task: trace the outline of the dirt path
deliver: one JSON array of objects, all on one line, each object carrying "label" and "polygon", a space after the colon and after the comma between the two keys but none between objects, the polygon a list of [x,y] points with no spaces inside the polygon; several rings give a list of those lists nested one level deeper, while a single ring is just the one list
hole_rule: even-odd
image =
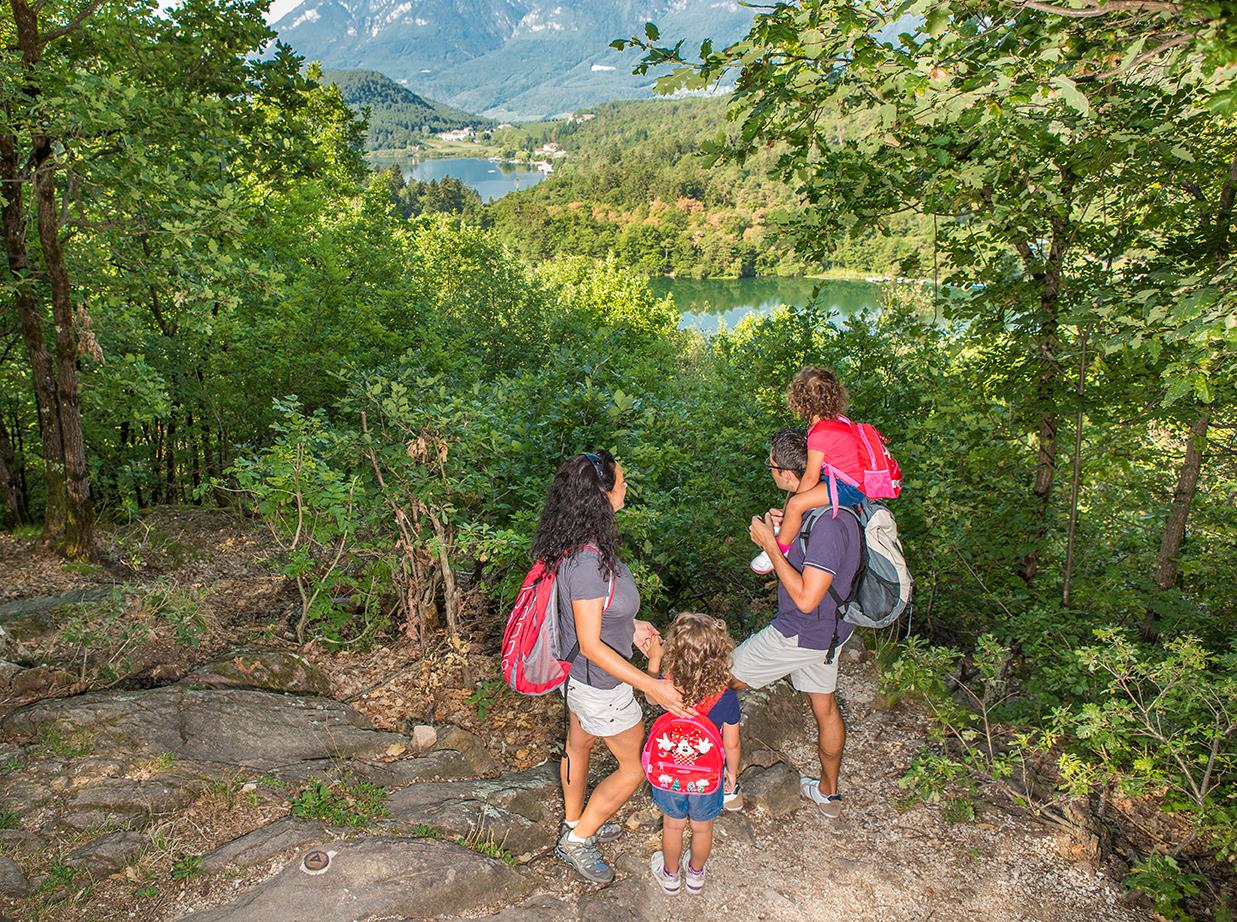
[{"label": "dirt path", "polygon": [[[949,823],[935,807],[917,806],[901,813],[894,805],[900,792],[895,783],[924,739],[925,727],[914,714],[873,708],[876,679],[871,661],[850,666],[839,693],[850,729],[842,785],[847,807],[841,821],[831,821],[806,806],[781,822],[753,815],[748,819],[722,817],[704,894],[667,899],[657,892],[650,920],[849,920],[929,920],[1042,920],[1046,922],[1111,922],[1150,918],[1123,900],[1120,884],[1058,855],[1055,831],[987,805],[974,823]],[[660,841],[653,827],[631,831],[608,856],[631,876],[647,875],[648,859]],[[576,889],[552,855],[528,866],[542,877],[546,892],[561,894]],[[815,765],[814,738],[806,724],[783,753],[796,766]],[[638,815],[651,805],[646,792],[637,796],[624,815]]]}]

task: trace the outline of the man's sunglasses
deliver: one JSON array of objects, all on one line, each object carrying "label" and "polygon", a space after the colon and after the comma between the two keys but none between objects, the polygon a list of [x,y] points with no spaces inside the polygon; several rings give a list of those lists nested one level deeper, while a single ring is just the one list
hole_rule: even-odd
[{"label": "man's sunglasses", "polygon": [[767,461],[763,465],[769,470],[791,471],[791,469],[779,466],[771,462]]}]

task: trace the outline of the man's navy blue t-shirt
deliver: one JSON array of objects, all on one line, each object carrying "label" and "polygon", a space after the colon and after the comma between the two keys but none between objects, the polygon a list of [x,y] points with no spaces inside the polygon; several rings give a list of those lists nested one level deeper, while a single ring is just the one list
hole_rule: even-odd
[{"label": "man's navy blue t-shirt", "polygon": [[[804,572],[806,568],[818,568],[833,575],[833,587],[843,600],[848,596],[861,559],[861,547],[858,522],[853,514],[840,509],[836,517],[827,509],[815,519],[811,528],[805,554],[798,536],[792,541],[787,560],[797,570]],[[783,585],[778,586],[778,612],[772,624],[784,637],[797,639],[797,645],[802,648],[827,651],[832,640],[836,619],[836,604],[832,594],[827,592],[817,608],[808,613],[800,612]],[[838,644],[844,642],[854,630],[853,625],[843,621],[837,627]]]}]

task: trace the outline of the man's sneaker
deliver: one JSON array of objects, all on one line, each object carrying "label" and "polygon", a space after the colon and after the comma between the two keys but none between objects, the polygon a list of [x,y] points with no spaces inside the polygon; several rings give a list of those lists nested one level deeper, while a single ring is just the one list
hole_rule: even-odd
[{"label": "man's sneaker", "polygon": [[841,802],[842,798],[840,794],[824,795],[819,791],[819,780],[811,778],[803,777],[800,784],[801,796],[806,800],[815,805],[822,814],[831,819],[839,819],[842,812]]},{"label": "man's sneaker", "polygon": [[750,567],[755,573],[762,575],[766,575],[774,571],[774,566],[767,552],[763,551],[751,560]]},{"label": "man's sneaker", "polygon": [[689,860],[685,867],[685,883],[688,894],[699,894],[703,888],[705,879],[706,869],[695,871],[692,867]]},{"label": "man's sneaker", "polygon": [[594,883],[606,884],[614,880],[614,872],[605,861],[596,846],[596,840],[593,836],[579,843],[570,841],[570,830],[565,830],[559,837],[554,853],[563,861],[574,868],[585,879]]},{"label": "man's sneaker", "polygon": [[[618,824],[611,822],[605,822],[597,831],[593,837],[598,844],[606,844],[616,840],[621,835],[623,828]],[[569,831],[570,829],[565,821],[561,821],[559,829],[559,836],[561,837],[565,831]]]},{"label": "man's sneaker", "polygon": [[744,801],[740,791],[740,785],[737,783],[732,791],[724,791],[723,804],[723,808],[727,811],[733,812],[743,809],[744,805]]},{"label": "man's sneaker", "polygon": [[670,874],[665,870],[663,853],[659,850],[652,855],[650,862],[651,872],[663,891],[668,896],[675,896],[680,893],[681,883],[681,877],[680,873]]}]

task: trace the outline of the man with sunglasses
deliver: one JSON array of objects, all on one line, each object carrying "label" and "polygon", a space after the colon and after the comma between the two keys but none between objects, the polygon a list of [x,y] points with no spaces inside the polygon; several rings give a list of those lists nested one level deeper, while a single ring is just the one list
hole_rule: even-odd
[{"label": "man with sunglasses", "polygon": [[[743,642],[735,651],[732,670],[735,687],[761,688],[787,676],[795,689],[808,697],[818,729],[818,749],[821,768],[820,778],[801,777],[801,795],[827,817],[835,819],[841,816],[841,796],[838,792],[838,779],[847,731],[835,697],[838,672],[838,652],[854,630],[848,622],[837,623],[837,601],[847,597],[860,567],[862,548],[857,519],[850,515],[804,515],[804,523],[812,522],[806,542],[790,535],[790,551],[782,553],[772,526],[781,522],[781,510],[773,509],[764,517],[753,517],[749,527],[750,539],[770,555],[779,583],[777,613],[772,623]],[[803,429],[782,429],[773,435],[767,466],[778,488],[795,494],[807,465],[807,437]],[[836,628],[837,646],[829,655]]]}]

